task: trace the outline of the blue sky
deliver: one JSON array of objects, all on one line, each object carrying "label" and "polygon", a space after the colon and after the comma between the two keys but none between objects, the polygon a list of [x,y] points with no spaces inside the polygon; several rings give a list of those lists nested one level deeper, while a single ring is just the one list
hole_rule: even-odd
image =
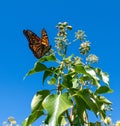
[{"label": "blue sky", "polygon": [[[79,29],[81,29],[85,31],[91,44],[91,52],[96,54],[100,60],[97,66],[101,68],[105,71],[109,73],[110,77],[110,85],[114,92],[114,93],[105,96],[112,101],[113,105],[113,111],[111,112],[113,121],[120,120],[120,71],[120,34],[120,0],[102,0],[98,1],[94,0],[73,0],[47,0],[43,1],[39,0],[22,0],[18,1],[12,0],[5,0],[0,2],[0,50],[0,59],[1,57],[0,66],[0,86],[1,84],[0,93],[0,124],[10,116],[14,116],[19,124],[30,114],[30,106],[31,100],[36,91],[47,87],[42,87],[41,82],[42,74],[38,74],[31,76],[27,78],[23,81],[24,75],[32,68],[34,64],[37,60],[33,55],[29,49],[27,41],[22,32],[24,28],[25,29],[30,29],[39,35],[40,31],[43,27],[47,30],[50,42],[50,43],[54,48],[54,38],[56,35],[57,31],[55,27],[59,21],[63,22],[66,21],[73,26],[72,34]],[[71,53],[74,53],[76,49],[71,48]],[[38,122],[32,125],[34,126],[38,126]]]}]

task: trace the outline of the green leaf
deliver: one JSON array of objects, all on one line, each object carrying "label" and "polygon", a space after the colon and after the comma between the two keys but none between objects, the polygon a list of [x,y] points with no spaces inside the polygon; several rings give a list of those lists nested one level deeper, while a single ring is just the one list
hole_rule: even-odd
[{"label": "green leaf", "polygon": [[98,104],[99,110],[98,108],[99,112],[98,110],[101,120],[104,120],[106,117],[106,112],[107,110],[111,110],[111,106],[110,108],[111,104],[111,102],[109,100],[102,96],[96,96],[95,99],[97,106]]},{"label": "green leaf", "polygon": [[70,55],[69,57],[65,58],[63,58],[63,61],[67,63],[71,61],[71,60],[74,56],[74,54]]},{"label": "green leaf", "polygon": [[72,81],[72,77],[68,74],[66,75],[64,75],[63,78],[63,82],[62,86],[65,87],[69,88],[73,86]]},{"label": "green leaf", "polygon": [[86,72],[91,79],[93,81],[91,81],[93,85],[98,86],[96,87],[100,87],[100,80],[97,76],[96,72],[95,72],[94,68],[93,68],[89,66],[86,66],[84,67]]},{"label": "green leaf", "polygon": [[80,74],[86,74],[86,72],[83,65],[78,64],[76,65],[75,66],[75,71]]},{"label": "green leaf", "polygon": [[27,122],[28,122],[28,118],[27,118],[22,122],[22,126],[31,126],[31,124],[28,125]]},{"label": "green leaf", "polygon": [[78,90],[77,95],[81,97],[86,104],[86,106],[87,106],[94,112],[97,117],[98,115],[97,116],[99,109],[99,107],[97,105],[93,95],[91,91],[87,89],[83,89],[85,90],[79,91]]},{"label": "green leaf", "polygon": [[72,101],[67,97],[69,97],[68,93],[63,93],[65,94],[54,95],[56,94],[49,95],[43,102],[43,107],[47,110],[48,114],[48,116],[46,120],[46,124],[51,125],[49,126],[54,126],[58,125],[58,120],[61,114],[69,108],[71,108],[73,104],[72,105]]},{"label": "green leaf", "polygon": [[87,75],[90,79],[93,85],[100,87],[99,78],[98,78],[96,73],[95,73],[94,69],[88,66],[79,65],[75,65],[75,71],[80,74]]},{"label": "green leaf", "polygon": [[55,68],[53,67],[48,68],[44,73],[43,78],[43,84],[45,80],[48,76],[52,76],[55,70]]},{"label": "green leaf", "polygon": [[109,75],[107,73],[103,72],[101,72],[101,75],[102,79],[104,82],[105,83],[109,85]]},{"label": "green leaf", "polygon": [[79,122],[82,124],[84,124],[84,119],[83,114],[86,110],[87,107],[86,104],[82,98],[78,96],[74,96],[74,97],[76,104],[76,108],[74,105],[75,108],[74,109],[76,110],[76,114],[77,114],[79,118],[78,118],[77,122],[76,121],[76,120],[75,118],[74,123],[76,123]]},{"label": "green leaf", "polygon": [[38,62],[36,62],[33,69],[32,69],[25,75],[24,79],[28,76],[32,75],[30,74],[35,74],[37,72],[43,71],[47,69],[47,67],[45,65]]},{"label": "green leaf", "polygon": [[39,59],[38,62],[39,62],[52,61],[56,61],[56,57],[53,55],[47,55],[49,56],[45,56]]},{"label": "green leaf", "polygon": [[36,120],[42,115],[44,114],[43,111],[42,111],[36,110],[38,111],[33,112],[30,116],[23,121],[22,126],[31,126],[32,123]]},{"label": "green leaf", "polygon": [[98,96],[92,93],[93,92],[88,89],[79,90],[71,89],[70,89],[71,96],[72,95],[73,95],[75,100],[76,106],[76,111],[78,112],[77,114],[79,117],[82,124],[84,123],[83,112],[87,110],[85,109],[91,110],[98,118],[98,114],[101,118],[102,119],[104,119],[106,116],[106,110],[102,108],[104,107],[102,106],[108,106],[110,108],[109,106],[111,105],[111,102],[107,99],[101,96]]},{"label": "green leaf", "polygon": [[83,67],[85,68],[86,73],[87,73],[95,79],[99,80],[99,79],[96,74],[93,68],[92,68],[88,66]]},{"label": "green leaf", "polygon": [[45,65],[38,62],[37,63],[34,68],[34,71],[37,72],[43,71],[47,69],[47,67]]},{"label": "green leaf", "polygon": [[109,101],[109,100],[102,96],[98,96],[97,99],[97,100],[103,104],[103,103],[109,105],[113,104]]},{"label": "green leaf", "polygon": [[90,77],[89,77],[85,75],[86,76],[81,76],[80,79],[80,83],[83,84],[87,81],[91,82]]},{"label": "green leaf", "polygon": [[31,104],[32,113],[30,114],[28,118],[27,118],[23,121],[22,126],[31,126],[31,124],[41,116],[44,114],[43,109],[42,102],[50,93],[50,91],[48,90],[41,90],[40,92],[39,90],[33,98]]},{"label": "green leaf", "polygon": [[114,91],[110,89],[110,88],[106,86],[102,86],[100,87],[96,90],[95,94],[99,94],[108,93],[112,93]]},{"label": "green leaf", "polygon": [[65,115],[65,113],[64,111],[60,117],[59,116],[58,124],[61,126],[66,126],[67,123]]},{"label": "green leaf", "polygon": [[72,78],[73,88],[78,88],[79,86],[79,82],[77,81],[80,81],[76,78]]},{"label": "green leaf", "polygon": [[103,81],[105,83],[108,85],[109,85],[109,77],[108,73],[104,72],[101,72],[103,71],[99,68],[96,68],[95,70],[98,75]]},{"label": "green leaf", "polygon": [[54,78],[52,78],[46,82],[48,82],[48,84],[53,85],[51,84],[56,84],[56,78],[52,77]]},{"label": "green leaf", "polygon": [[43,108],[42,106],[42,102],[50,93],[50,91],[48,90],[40,90],[42,91],[38,91],[35,95],[32,100],[31,105],[32,112],[36,111],[37,110],[41,110],[42,112]]},{"label": "green leaf", "polygon": [[75,89],[70,89],[70,92],[71,94],[74,98],[75,105],[73,109],[74,115],[75,115],[79,118],[75,118],[74,123],[76,126],[78,121],[79,123],[77,124],[84,124],[84,118],[83,114],[86,110],[86,109],[90,110],[95,113],[96,116],[98,117],[99,114],[102,118],[105,118],[106,114],[105,116],[105,111],[101,108],[103,108],[103,104],[110,104],[110,102],[104,99],[103,98],[103,101],[101,97],[98,97],[92,93],[93,92],[88,89],[79,90]]}]

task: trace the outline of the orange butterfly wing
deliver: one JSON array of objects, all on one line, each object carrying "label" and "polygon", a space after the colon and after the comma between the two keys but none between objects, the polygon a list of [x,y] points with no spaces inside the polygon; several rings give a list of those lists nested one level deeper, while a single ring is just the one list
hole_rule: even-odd
[{"label": "orange butterfly wing", "polygon": [[51,46],[47,45],[49,44],[48,39],[47,33],[46,33],[45,29],[42,29],[41,34],[42,37],[40,38],[34,33],[32,31],[28,30],[23,30],[23,32],[27,39],[29,43],[29,46],[33,53],[36,58],[41,58],[43,56],[50,50]]},{"label": "orange butterfly wing", "polygon": [[48,38],[47,33],[45,29],[42,29],[41,34],[41,40],[43,41],[41,41],[43,45],[48,46],[49,46]]}]

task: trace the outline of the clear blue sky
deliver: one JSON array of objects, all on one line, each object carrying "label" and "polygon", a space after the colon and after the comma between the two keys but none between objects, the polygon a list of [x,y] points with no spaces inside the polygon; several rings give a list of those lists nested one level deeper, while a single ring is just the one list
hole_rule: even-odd
[{"label": "clear blue sky", "polygon": [[[120,121],[120,55],[120,0],[99,0],[101,1],[93,0],[46,0],[19,0],[21,1],[13,0],[5,0],[0,2],[0,57],[1,61],[0,62],[0,102],[0,124],[10,116],[14,116],[19,124],[30,114],[30,106],[31,100],[33,96],[38,90],[43,89],[41,82],[42,74],[38,74],[31,76],[27,78],[23,82],[23,78],[27,71],[29,71],[37,60],[33,55],[29,49],[27,41],[22,32],[24,28],[25,29],[30,29],[39,35],[42,27],[46,28],[49,38],[51,44],[54,48],[54,38],[57,32],[55,28],[56,24],[60,21],[62,22],[66,21],[73,26],[73,34],[77,29],[81,29],[85,31],[91,44],[91,52],[92,52],[99,56],[100,62],[96,65],[101,68],[110,74],[110,84],[115,93],[105,96],[113,102],[113,111],[111,112],[113,121],[114,122],[119,119]],[[38,123],[36,123],[32,126],[38,126]],[[75,51],[71,49],[71,53],[74,53]]]}]

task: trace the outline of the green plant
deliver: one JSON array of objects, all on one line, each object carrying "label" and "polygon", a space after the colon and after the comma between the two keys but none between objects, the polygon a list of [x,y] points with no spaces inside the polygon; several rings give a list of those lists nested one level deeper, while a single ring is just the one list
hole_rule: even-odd
[{"label": "green plant", "polygon": [[[98,62],[98,58],[95,54],[90,54],[90,43],[87,39],[86,34],[82,30],[78,30],[75,34],[75,40],[69,43],[68,36],[68,30],[72,30],[72,26],[69,26],[67,22],[61,22],[55,27],[59,30],[56,39],[55,37],[56,50],[56,54],[54,50],[50,50],[50,54],[45,56],[41,58],[35,63],[34,68],[29,71],[26,75],[27,76],[40,72],[44,72],[43,77],[43,85],[47,78],[47,84],[54,85],[55,89],[51,90],[41,90],[36,93],[32,100],[31,107],[31,114],[23,121],[22,126],[28,126],[32,124],[36,120],[42,116],[46,116],[44,123],[44,125],[55,126],[62,126],[68,124],[72,126],[95,125],[102,125],[106,117],[106,112],[111,109],[111,102],[101,94],[107,93],[111,93],[112,91],[109,86],[109,75],[105,72],[104,72],[99,68],[94,67],[93,63]],[[68,47],[71,45],[74,46],[75,42],[80,42],[79,52],[81,56],[75,56],[72,53],[69,57],[67,54]],[[100,122],[89,122],[89,116],[88,111],[93,112],[96,116],[100,118]],[[46,61],[49,66],[49,68],[45,63]]]}]

